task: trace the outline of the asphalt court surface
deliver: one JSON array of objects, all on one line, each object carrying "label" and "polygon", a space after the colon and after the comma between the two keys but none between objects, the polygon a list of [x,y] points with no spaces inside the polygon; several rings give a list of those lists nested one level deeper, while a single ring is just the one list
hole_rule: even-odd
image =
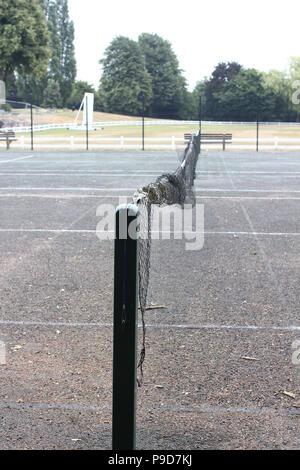
[{"label": "asphalt court surface", "polygon": [[[137,449],[298,449],[300,405],[299,392],[299,365],[292,362],[293,344],[300,336],[299,288],[300,206],[300,159],[298,153],[243,152],[239,153],[204,151],[199,160],[195,185],[197,203],[204,205],[204,247],[197,251],[185,251],[186,240],[153,240],[152,245],[149,303],[166,307],[147,311],[147,350],[144,385],[138,392],[137,421]],[[109,449],[111,445],[111,399],[113,240],[99,240],[95,233],[100,218],[95,214],[100,204],[118,204],[120,196],[130,198],[137,188],[153,180],[163,172],[174,170],[179,163],[179,152],[15,152],[0,152],[0,261],[1,269],[0,338],[6,345],[7,363],[1,366],[0,411],[1,421],[0,448],[79,449]]]}]

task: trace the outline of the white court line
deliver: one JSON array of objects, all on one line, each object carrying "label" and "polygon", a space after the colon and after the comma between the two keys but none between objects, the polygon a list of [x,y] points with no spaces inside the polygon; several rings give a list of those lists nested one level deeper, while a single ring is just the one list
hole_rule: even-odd
[{"label": "white court line", "polygon": [[[250,236],[248,235],[267,236],[299,236],[300,232],[256,232],[222,231],[189,231],[185,230],[184,232],[174,231],[165,231],[152,231],[153,234],[160,234],[183,235],[195,235],[199,234],[210,235],[243,235]],[[98,233],[112,234],[115,232],[110,230],[104,231],[105,230],[87,229],[28,229],[24,228],[20,229],[14,228],[0,228],[0,233],[10,233],[8,232],[24,233],[28,232],[29,233],[92,233],[96,235]]]},{"label": "white court line", "polygon": [[[52,194],[40,194],[32,193],[34,194],[20,193],[0,193],[0,198],[13,197],[22,199],[27,197],[32,198],[66,199],[81,198],[100,198],[117,199],[126,197],[131,200],[132,198],[132,194],[126,195],[107,195],[69,194],[60,194],[56,195]],[[288,200],[300,200],[300,197],[272,197],[264,196],[266,197],[252,196],[196,196],[196,199],[213,199],[244,200],[270,200],[268,201],[277,200],[281,201]]]},{"label": "white court line", "polygon": [[[153,412],[166,412],[181,413],[218,414],[231,413],[253,415],[268,415],[272,414],[284,416],[296,415],[300,415],[300,410],[287,408],[257,407],[228,406],[226,407],[210,405],[188,406],[172,406],[164,405],[151,407],[142,405],[138,409],[144,409]],[[17,403],[14,401],[5,401],[0,403],[0,409],[10,409],[31,411],[32,410],[60,410],[88,412],[102,411],[107,411],[111,413],[111,405],[101,406],[84,404],[64,403],[39,403],[35,402],[21,403]]]},{"label": "white court line", "polygon": [[[1,191],[61,191],[78,191],[76,192],[85,191],[109,192],[114,191],[131,191],[135,192],[137,189],[136,187],[132,188],[119,188],[109,187],[105,188],[91,187],[0,187]],[[199,185],[195,187],[196,193],[213,192],[217,192],[246,193],[250,192],[259,193],[271,193],[296,194],[300,193],[300,190],[295,190],[261,189],[225,189],[207,188],[203,188]]]},{"label": "white court line", "polygon": [[288,193],[286,194],[293,193],[300,193],[300,190],[288,190],[268,189],[224,189],[208,188],[202,189],[200,185],[195,186],[195,188],[199,188],[195,191],[197,192],[226,192],[237,193],[241,192],[245,193],[249,192],[262,193]]},{"label": "white court line", "polygon": [[135,188],[100,188],[94,187],[96,188],[88,187],[0,187],[1,192],[2,191],[6,190],[25,191],[101,191],[107,191],[105,192],[114,191],[135,191],[137,190],[136,186]]},{"label": "white court line", "polygon": [[[268,197],[248,196],[196,196],[196,199],[235,199],[239,200],[243,199],[256,200],[271,200],[269,201],[276,200],[300,200],[300,198],[298,197]],[[1,198],[1,193],[0,196]]]},{"label": "white court line", "polygon": [[[300,326],[291,325],[289,326],[269,326],[265,325],[261,326],[251,325],[223,325],[209,324],[205,325],[191,324],[162,324],[158,323],[156,324],[146,324],[146,328],[161,329],[194,329],[199,330],[203,329],[212,330],[216,329],[223,330],[243,330],[266,331],[300,331]],[[113,327],[113,323],[82,322],[64,322],[26,321],[0,320],[0,325],[7,326],[20,326],[29,327],[33,326],[52,327],[60,327],[64,326],[69,327],[88,327],[109,328]],[[142,328],[142,324],[138,324],[138,328]]]},{"label": "white court line", "polygon": [[[133,172],[123,171],[114,172],[97,170],[93,171],[71,170],[55,172],[51,172],[50,170],[31,170],[33,171],[19,172],[0,172],[0,176],[39,176],[87,176],[122,177],[126,176],[135,177],[144,177],[149,176],[154,177],[166,172],[166,170],[153,170],[148,173],[142,170]],[[231,171],[227,174],[266,175],[277,175],[297,178],[300,173],[296,171],[294,172],[259,171]],[[195,173],[198,175],[226,175],[226,172],[218,171],[202,170]],[[172,169],[167,171],[173,171]]]},{"label": "white court line", "polygon": [[70,173],[32,173],[28,172],[26,173],[0,173],[0,176],[65,176],[86,176],[117,177],[128,177],[126,176],[133,177],[156,177],[161,174],[159,173],[145,174],[129,173],[117,174],[119,173],[114,174],[114,173],[110,174],[106,173],[74,173],[76,174]]},{"label": "white court line", "polygon": [[300,176],[300,171],[282,171],[284,172],[278,171],[264,171],[244,170],[240,170],[242,171],[236,170],[231,170],[227,172],[215,170],[200,170],[195,173],[197,174],[207,174],[207,173],[215,175],[222,174],[220,175],[235,174],[252,174],[256,175],[257,174],[261,174],[266,175],[264,174],[279,175],[290,175],[299,174]]},{"label": "white court line", "polygon": [[29,155],[29,156],[14,158],[16,159],[2,160],[0,158],[0,164],[3,163],[7,163],[16,161],[21,160],[32,158],[38,156],[36,155]]},{"label": "white court line", "polygon": [[[105,188],[91,187],[0,187],[0,190],[6,190],[27,191],[31,190],[38,191],[75,191],[103,191],[107,192],[114,191],[136,191],[138,188],[119,188],[109,187]],[[206,188],[201,188],[201,186],[196,186],[196,192],[232,192],[230,193],[239,192],[254,192],[258,193],[262,192],[267,193],[300,193],[300,190],[294,190],[262,189],[228,189]]]}]

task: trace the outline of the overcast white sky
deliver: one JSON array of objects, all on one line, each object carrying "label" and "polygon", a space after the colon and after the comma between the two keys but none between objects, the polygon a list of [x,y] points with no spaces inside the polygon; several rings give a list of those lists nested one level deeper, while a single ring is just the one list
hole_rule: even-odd
[{"label": "overcast white sky", "polygon": [[70,16],[75,25],[75,43],[77,66],[77,79],[86,81],[98,87],[101,71],[99,59],[103,57],[104,50],[115,36],[120,35],[136,40],[142,32],[156,33],[171,42],[173,49],[177,56],[190,90],[195,86],[196,82],[211,74],[216,64],[221,61],[236,61],[247,67],[253,67],[266,72],[272,68],[286,70],[289,56],[300,56],[299,24],[300,0],[249,0],[186,0],[182,2],[173,0],[68,0]]}]

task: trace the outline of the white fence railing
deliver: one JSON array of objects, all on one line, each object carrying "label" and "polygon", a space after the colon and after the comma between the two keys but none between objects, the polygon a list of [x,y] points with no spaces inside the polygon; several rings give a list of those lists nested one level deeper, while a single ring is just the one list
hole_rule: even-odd
[{"label": "white fence railing", "polygon": [[[86,148],[86,141],[85,137],[79,137],[75,136],[65,137],[52,136],[38,137],[34,136],[34,149],[56,149],[81,150]],[[130,149],[142,149],[142,141],[141,137],[126,137],[122,136],[113,138],[111,137],[95,137],[89,136],[88,145],[90,149],[119,149],[123,150]],[[300,150],[300,138],[281,138],[276,137],[272,138],[259,138],[259,150]],[[145,149],[158,149],[173,150],[185,148],[183,137],[173,137],[145,138]],[[256,150],[256,138],[233,138],[231,144],[226,143],[226,150]],[[20,135],[17,140],[11,144],[11,149],[18,148],[24,150],[30,149],[31,145],[31,141],[29,136]],[[205,150],[222,150],[222,142],[214,144],[207,144],[203,142],[200,147]],[[6,142],[0,142],[0,148],[6,148]]]},{"label": "white fence railing", "polygon": [[[33,125],[33,131],[41,131],[55,129],[84,130],[85,130],[85,126],[78,126],[73,123],[44,124]],[[141,120],[133,121],[135,120],[126,120],[122,121],[112,121],[94,122],[90,127],[90,129],[96,129],[108,127],[123,126],[141,126]],[[145,120],[145,126],[154,125],[198,125],[200,121],[192,121],[188,120],[184,121],[174,120]],[[202,121],[202,125],[231,125],[252,126],[256,125],[256,122],[213,121]],[[260,126],[285,126],[300,127],[300,123],[294,122],[287,123],[281,122],[260,122]],[[11,130],[17,133],[28,133],[32,130],[30,126],[17,126],[15,127],[6,128],[1,129],[2,131]]]}]

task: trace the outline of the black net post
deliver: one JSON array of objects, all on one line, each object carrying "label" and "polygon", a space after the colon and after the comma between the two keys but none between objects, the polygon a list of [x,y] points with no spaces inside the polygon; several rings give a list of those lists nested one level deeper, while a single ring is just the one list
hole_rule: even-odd
[{"label": "black net post", "polygon": [[144,127],[145,113],[145,96],[146,95],[142,94],[142,149],[144,152],[145,146],[145,131]]},{"label": "black net post", "polygon": [[116,213],[115,254],[114,281],[114,322],[113,345],[113,396],[112,419],[112,450],[135,450],[136,421],[136,397],[137,375],[137,310],[138,278],[138,247],[137,232],[138,210],[136,206],[132,204],[118,206]]},{"label": "black net post", "polygon": [[200,94],[199,107],[199,139],[199,155],[201,152],[201,142],[202,124],[202,97]]},{"label": "black net post", "polygon": [[88,96],[86,96],[86,101],[85,105],[86,111],[86,150],[90,149],[89,148],[89,144],[88,139],[89,141],[88,130],[88,123],[89,125],[88,120]]},{"label": "black net post", "polygon": [[33,101],[32,94],[30,94],[30,120],[31,136],[31,150],[33,150]]},{"label": "black net post", "polygon": [[259,141],[259,116],[257,116],[256,129],[256,150],[258,153]]}]

